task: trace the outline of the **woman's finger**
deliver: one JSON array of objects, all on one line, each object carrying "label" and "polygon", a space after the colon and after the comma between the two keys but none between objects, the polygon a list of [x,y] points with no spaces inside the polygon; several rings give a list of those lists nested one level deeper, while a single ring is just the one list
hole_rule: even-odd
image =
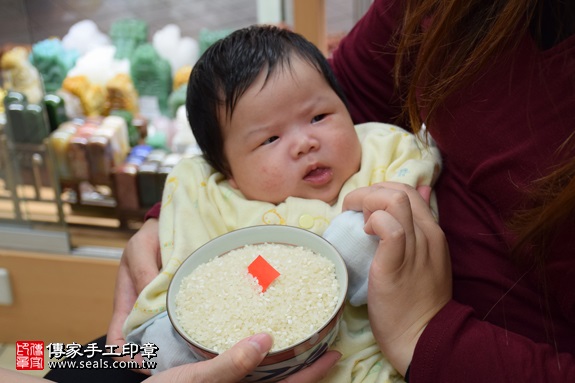
[{"label": "woman's finger", "polygon": [[378,185],[371,188],[371,191],[364,196],[362,202],[365,219],[368,220],[370,215],[377,211],[384,211],[390,214],[401,226],[407,235],[411,235],[413,231],[413,218],[410,197],[404,190],[398,190]]},{"label": "woman's finger", "polygon": [[[364,228],[366,233],[378,236],[380,240],[377,252],[381,252],[384,248],[385,255],[380,263],[375,268],[372,261],[371,272],[378,281],[383,276],[392,274],[402,267],[405,262],[406,247],[411,246],[412,239],[408,242],[406,239],[406,232],[403,226],[390,214],[383,210],[377,210],[369,218]],[[375,278],[370,275],[372,281]]]},{"label": "woman's finger", "polygon": [[391,188],[381,184],[377,184],[367,188],[362,188],[349,194],[344,201],[344,207],[363,211],[366,224],[364,228],[367,234],[377,235],[385,245],[391,249],[394,256],[389,258],[389,262],[384,265],[387,271],[391,272],[403,264],[406,256],[411,256],[415,250],[416,241],[411,202],[411,198],[405,190]]},{"label": "woman's finger", "polygon": [[342,206],[343,210],[348,210],[363,211],[365,220],[367,220],[372,211],[380,209],[386,209],[390,202],[376,197],[369,198],[367,206],[365,206],[367,197],[374,193],[380,193],[384,190],[392,190],[405,193],[408,198],[414,217],[419,221],[437,222],[430,208],[431,192],[431,188],[427,187],[418,187],[417,190],[410,186],[405,184],[393,182],[382,182],[371,186],[357,189],[349,193],[345,198]]},{"label": "woman's finger", "polygon": [[435,218],[430,208],[431,192],[431,187],[421,186],[416,189],[408,185],[395,182],[382,182],[384,183],[377,184],[377,186],[389,189],[405,192],[409,198],[413,214],[417,221],[429,221],[436,222]]},{"label": "woman's finger", "polygon": [[260,363],[271,348],[273,342],[272,337],[268,334],[261,333],[245,339],[239,342],[230,349],[213,359],[201,362],[188,364],[174,367],[153,376],[145,380],[146,383],[211,383],[215,382],[224,383],[234,383],[238,382],[243,378]]},{"label": "woman's finger", "polygon": [[272,337],[268,334],[264,333],[259,333],[241,341],[229,350],[223,353],[218,357],[206,362],[201,362],[206,364],[201,377],[200,381],[212,382],[216,381],[225,382],[237,382],[256,368],[267,354],[271,348],[273,343]]}]

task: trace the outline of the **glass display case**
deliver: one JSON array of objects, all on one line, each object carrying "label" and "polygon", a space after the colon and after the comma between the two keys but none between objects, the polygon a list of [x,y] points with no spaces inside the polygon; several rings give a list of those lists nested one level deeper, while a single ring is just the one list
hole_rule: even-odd
[{"label": "glass display case", "polygon": [[[179,156],[198,154],[187,144],[192,140],[178,129],[190,130],[176,115],[185,98],[182,85],[187,75],[194,61],[207,45],[234,29],[260,22],[282,24],[302,33],[328,54],[333,45],[331,37],[344,35],[371,1],[319,0],[252,0],[184,1],[86,0],[73,2],[56,0],[8,1],[3,8],[0,26],[0,56],[3,82],[0,86],[3,109],[0,114],[0,243],[15,248],[41,249],[48,252],[77,253],[84,247],[94,248],[101,245],[101,239],[117,236],[119,248],[141,224],[145,213],[161,196],[163,181]],[[105,119],[112,115],[125,118],[128,146],[123,153],[108,128],[115,123]],[[14,49],[22,49],[34,71],[24,75],[5,62]],[[12,89],[17,80],[28,84],[39,81],[41,94],[29,94],[19,101],[19,89]],[[89,55],[102,46],[114,47],[114,58],[106,62],[101,56]],[[133,152],[142,153],[142,144],[153,148],[141,162],[134,160]],[[183,57],[180,52],[193,52],[195,57]],[[105,82],[95,83],[99,75],[107,78]],[[21,246],[15,238],[24,239]],[[39,234],[37,242],[32,234]]]},{"label": "glass display case", "polygon": [[54,157],[46,141],[49,135],[48,124],[48,117],[44,104],[36,100],[29,103],[25,94],[14,89],[15,82],[10,78],[11,72],[1,71],[0,76],[0,87],[3,91],[0,118],[0,243],[11,248],[38,250],[57,253],[65,253],[70,251],[70,242],[63,207],[58,176],[55,168]]}]

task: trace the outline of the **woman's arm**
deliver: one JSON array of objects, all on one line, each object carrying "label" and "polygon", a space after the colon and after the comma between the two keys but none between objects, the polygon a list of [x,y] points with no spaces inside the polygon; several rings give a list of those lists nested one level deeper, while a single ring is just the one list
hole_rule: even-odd
[{"label": "woman's arm", "polygon": [[[127,342],[122,331],[123,325],[132,309],[139,294],[145,286],[149,284],[159,272],[161,265],[158,224],[158,218],[148,218],[138,232],[131,237],[126,246],[122,255],[116,280],[113,312],[107,334],[106,343],[117,345],[121,347]],[[136,356],[138,362],[142,362],[140,354]],[[129,356],[124,357],[127,361]]]}]

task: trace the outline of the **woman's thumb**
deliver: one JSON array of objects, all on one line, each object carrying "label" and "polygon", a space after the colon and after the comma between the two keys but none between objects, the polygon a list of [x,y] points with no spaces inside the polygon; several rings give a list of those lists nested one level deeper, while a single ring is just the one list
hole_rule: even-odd
[{"label": "woman's thumb", "polygon": [[209,362],[212,362],[211,371],[218,374],[219,381],[224,382],[236,382],[240,380],[256,368],[271,349],[273,342],[271,335],[264,333],[260,333],[247,338],[239,342],[230,349],[223,353]]},{"label": "woman's thumb", "polygon": [[149,383],[206,383],[210,382],[229,383],[236,383],[241,380],[258,366],[271,348],[273,343],[271,335],[265,333],[261,333],[242,340],[235,345],[230,349],[218,356],[210,360],[196,363],[192,363],[171,368],[158,374],[152,376],[144,382]]}]

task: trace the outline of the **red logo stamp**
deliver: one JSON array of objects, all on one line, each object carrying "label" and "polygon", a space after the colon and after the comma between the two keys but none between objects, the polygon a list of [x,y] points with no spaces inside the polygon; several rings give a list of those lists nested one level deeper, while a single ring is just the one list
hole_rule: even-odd
[{"label": "red logo stamp", "polygon": [[44,370],[44,341],[16,341],[16,370]]}]

